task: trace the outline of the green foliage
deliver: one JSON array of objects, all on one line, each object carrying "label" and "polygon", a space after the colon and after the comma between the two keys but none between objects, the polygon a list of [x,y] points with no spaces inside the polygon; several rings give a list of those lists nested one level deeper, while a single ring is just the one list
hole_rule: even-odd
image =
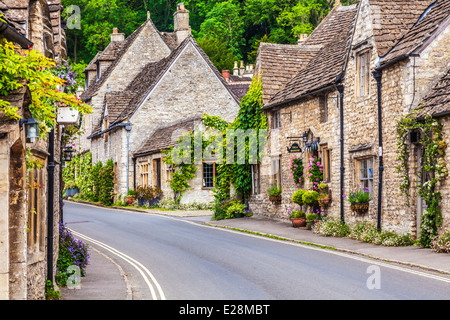
[{"label": "green foliage", "polygon": [[[437,231],[442,222],[440,203],[442,196],[438,189],[438,183],[449,174],[445,160],[445,150],[447,146],[443,138],[442,125],[438,120],[429,115],[419,119],[415,112],[399,120],[397,124],[397,152],[399,164],[396,168],[399,176],[402,180],[399,186],[401,195],[405,196],[407,205],[409,205],[409,192],[410,188],[409,165],[410,150],[408,142],[409,134],[412,130],[418,130],[420,133],[420,142],[423,148],[423,154],[421,165],[417,170],[418,174],[425,173],[426,182],[417,184],[418,193],[426,203],[426,211],[421,215],[420,238],[418,242],[422,247],[429,247],[433,238],[437,235]],[[420,175],[419,181],[423,179]]]},{"label": "green foliage", "polygon": [[234,61],[240,60],[227,45],[226,42],[222,41],[219,39],[205,37],[197,39],[198,44],[203,50],[217,69],[220,70],[232,70],[234,66]]},{"label": "green foliage", "polygon": [[60,300],[60,291],[55,290],[54,286],[51,280],[46,280],[45,289],[45,294],[46,300]]},{"label": "green foliage", "polygon": [[344,199],[351,203],[352,204],[359,204],[368,203],[372,198],[372,197],[368,189],[369,188],[359,188],[357,187],[352,190],[350,190],[345,194],[344,195]]},{"label": "green foliage", "polygon": [[100,194],[101,190],[100,185],[100,171],[103,166],[102,161],[98,161],[92,168],[91,174],[92,176],[92,188],[93,186],[92,192],[91,201],[96,202],[100,201]]},{"label": "green foliage", "polygon": [[306,190],[300,189],[296,191],[295,191],[293,195],[292,196],[292,201],[297,204],[301,206],[303,206],[304,202],[303,201],[303,194],[308,191]]},{"label": "green foliage", "polygon": [[295,184],[299,184],[304,182],[304,168],[302,159],[298,157],[293,157],[291,160],[290,164],[290,168],[291,176],[292,177]]},{"label": "green foliage", "polygon": [[302,198],[304,204],[312,207],[318,205],[318,201],[320,197],[320,194],[316,191],[314,191],[310,190],[312,191],[307,191],[303,193]]},{"label": "green foliage", "polygon": [[321,162],[321,158],[319,158],[314,156],[310,158],[306,168],[307,174],[308,179],[313,183],[313,190],[317,191],[319,183],[323,180],[323,166]]},{"label": "green foliage", "polygon": [[[228,51],[233,52],[232,56],[244,60],[248,63],[254,63],[255,57],[255,47],[260,41],[267,42],[295,44],[299,33],[310,33],[321,21],[334,5],[334,0],[248,0],[244,1],[228,0],[184,0],[185,7],[189,10],[192,33],[197,40],[208,39],[222,42]],[[177,3],[169,0],[151,1],[129,0],[95,0],[63,0],[62,4],[67,8],[71,4],[79,6],[81,10],[81,29],[68,28],[66,32],[68,40],[68,49],[72,62],[91,61],[97,52],[105,49],[109,42],[113,27],[119,27],[119,32],[124,32],[127,37],[146,20],[147,11],[151,11],[151,18],[159,31],[173,32],[173,15]],[[218,69],[223,70],[221,66],[228,65],[230,55],[226,54],[222,57],[215,54],[216,50],[213,50],[212,60]],[[356,0],[342,1],[344,5],[357,2]],[[72,13],[67,12],[64,18],[69,20]]]},{"label": "green foliage", "polygon": [[434,252],[441,253],[450,253],[450,229],[442,229],[441,232],[432,239],[431,244],[431,248]]},{"label": "green foliage", "polygon": [[113,204],[114,188],[114,164],[112,160],[113,159],[109,159],[103,167],[99,171],[99,187],[100,191],[99,200],[103,205],[109,206]]},{"label": "green foliage", "polygon": [[303,211],[297,210],[293,210],[291,214],[291,218],[304,218],[306,217],[306,213]]},{"label": "green foliage", "polygon": [[282,191],[282,190],[281,186],[275,185],[270,185],[272,186],[267,189],[267,194],[270,196],[275,196],[275,197],[280,195]]},{"label": "green foliage", "polygon": [[[54,74],[55,62],[44,56],[39,51],[33,50],[22,50],[4,39],[0,38],[0,96],[7,97],[11,92],[20,88],[26,84],[31,94],[31,103],[29,109],[33,117],[39,122],[40,130],[40,137],[44,139],[46,135],[56,124],[56,119],[55,114],[57,110],[58,106],[65,106],[72,107],[83,113],[87,112],[91,112],[91,108],[80,101],[72,94],[61,92],[56,88],[65,84],[65,81]],[[6,117],[16,120],[20,118],[18,107],[12,107],[9,101],[0,99],[0,111],[3,111]]]},{"label": "green foliage", "polygon": [[244,216],[245,214],[246,205],[238,201],[234,201],[228,207],[226,211],[227,218],[236,218]]},{"label": "green foliage", "polygon": [[92,167],[92,154],[89,152],[81,155],[77,155],[73,157],[72,161],[66,163],[66,166],[63,170],[63,180],[65,184],[64,192],[68,189],[76,187],[80,190],[79,191],[78,198],[84,200],[90,200],[93,196],[93,191],[94,181],[97,181],[92,177],[93,172]]}]

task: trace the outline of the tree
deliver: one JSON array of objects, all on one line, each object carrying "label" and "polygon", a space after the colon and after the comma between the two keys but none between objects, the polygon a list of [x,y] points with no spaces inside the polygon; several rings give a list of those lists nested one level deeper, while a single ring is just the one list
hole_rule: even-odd
[{"label": "tree", "polygon": [[197,40],[199,45],[207,55],[216,68],[220,71],[223,70],[231,70],[234,65],[234,61],[238,61],[238,57],[235,56],[233,52],[224,42],[217,39],[209,38],[201,38]]}]

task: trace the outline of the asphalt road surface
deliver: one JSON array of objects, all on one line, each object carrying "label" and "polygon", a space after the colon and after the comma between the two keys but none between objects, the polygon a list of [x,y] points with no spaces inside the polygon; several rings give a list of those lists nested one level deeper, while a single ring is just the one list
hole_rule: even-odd
[{"label": "asphalt road surface", "polygon": [[84,236],[87,243],[114,259],[129,276],[133,291],[133,299],[142,300],[152,299],[183,300],[327,300],[341,299],[364,300],[382,299],[386,300],[401,299],[450,299],[450,278],[445,276],[425,277],[423,272],[406,272],[407,268],[388,265],[377,261],[318,248],[205,226],[196,218],[177,218],[158,215],[102,208],[93,206],[66,202],[64,208],[64,223],[77,234]]}]

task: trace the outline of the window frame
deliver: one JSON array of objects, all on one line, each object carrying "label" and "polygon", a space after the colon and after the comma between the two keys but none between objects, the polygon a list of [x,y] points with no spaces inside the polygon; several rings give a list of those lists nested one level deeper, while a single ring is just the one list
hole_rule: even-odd
[{"label": "window frame", "polygon": [[[209,190],[215,188],[217,182],[219,181],[215,179],[218,179],[217,165],[216,162],[211,162],[206,161],[202,162],[202,189]],[[206,186],[205,177],[205,165],[212,165],[212,186]]]},{"label": "window frame", "polygon": [[[372,157],[364,157],[366,158],[361,158],[356,160],[357,162],[356,166],[357,170],[357,180],[360,188],[366,188],[365,183],[367,180],[367,186],[369,189],[369,194],[373,194],[374,172],[373,173],[374,163],[374,158]],[[366,171],[366,177],[362,177],[361,174],[363,169],[367,170]],[[367,163],[366,167],[363,165]]]},{"label": "window frame", "polygon": [[281,128],[281,114],[279,110],[272,112],[272,129],[276,129],[274,130]]},{"label": "window frame", "polygon": [[279,156],[277,157],[273,157],[271,160],[271,177],[273,185],[281,186],[282,184],[281,165],[281,157]]},{"label": "window frame", "polygon": [[356,56],[356,96],[359,98],[367,98],[370,93],[370,52],[367,48],[367,50],[363,50],[357,53]]}]

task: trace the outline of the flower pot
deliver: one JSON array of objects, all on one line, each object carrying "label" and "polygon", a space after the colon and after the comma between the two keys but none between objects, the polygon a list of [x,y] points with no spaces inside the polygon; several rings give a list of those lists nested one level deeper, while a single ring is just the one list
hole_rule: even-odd
[{"label": "flower pot", "polygon": [[278,203],[281,202],[282,197],[280,196],[282,195],[277,195],[279,196],[269,196],[269,200],[272,202]]},{"label": "flower pot", "polygon": [[355,203],[351,204],[351,210],[358,213],[364,213],[368,211],[369,204],[367,203]]},{"label": "flower pot", "polygon": [[315,222],[314,220],[310,220],[306,221],[306,226],[308,230],[312,230],[311,229]]},{"label": "flower pot", "polygon": [[322,198],[324,199],[320,199],[319,202],[320,206],[328,206],[330,204],[331,200],[330,198]]},{"label": "flower pot", "polygon": [[306,218],[291,218],[292,224],[292,225],[294,228],[305,227],[306,225]]},{"label": "flower pot", "polygon": [[135,198],[131,196],[127,196],[127,204],[129,205],[133,204],[134,199]]}]

